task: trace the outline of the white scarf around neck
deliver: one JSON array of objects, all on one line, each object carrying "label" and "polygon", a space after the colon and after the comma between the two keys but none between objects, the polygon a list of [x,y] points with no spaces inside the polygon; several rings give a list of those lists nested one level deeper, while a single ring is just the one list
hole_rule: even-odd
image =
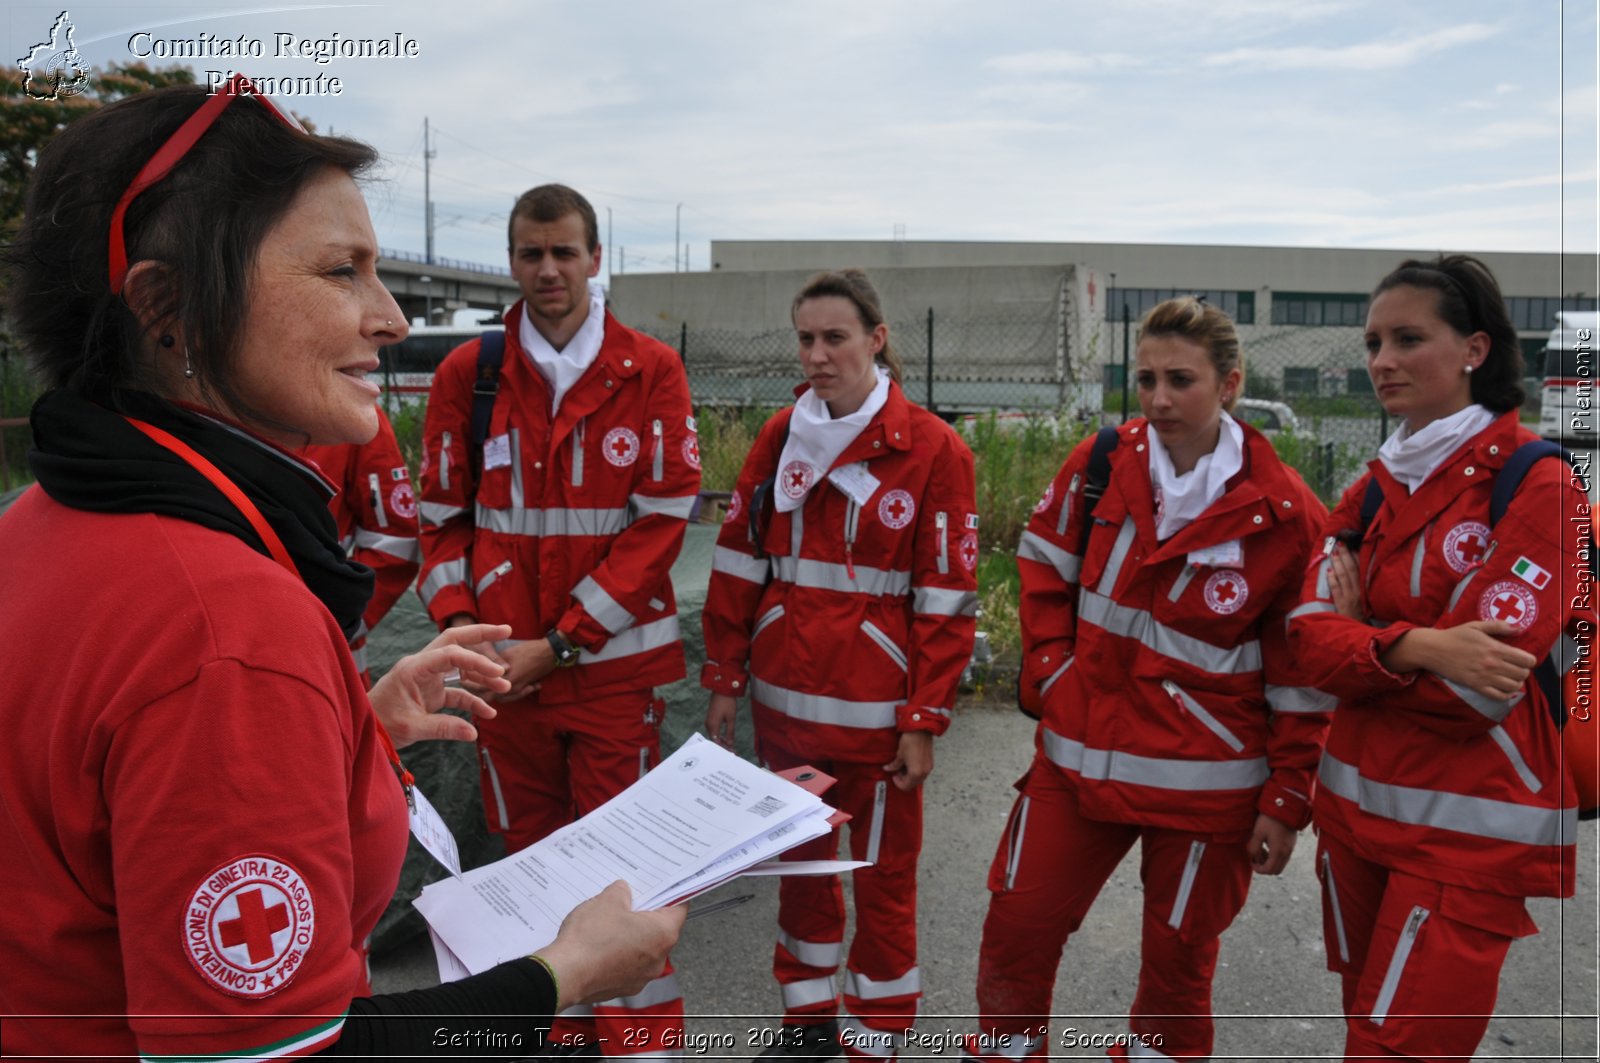
[{"label": "white scarf around neck", "polygon": [[562,350],[557,351],[533,325],[526,304],[523,308],[519,338],[521,346],[551,389],[551,414],[555,413],[568,390],[580,379],[597,357],[604,339],[605,304],[603,294],[591,287],[589,291],[589,310],[584,322]]},{"label": "white scarf around neck", "polygon": [[1414,493],[1443,462],[1470,438],[1482,431],[1495,421],[1497,415],[1481,405],[1473,404],[1447,417],[1436,419],[1415,434],[1411,433],[1407,422],[1403,421],[1399,427],[1380,447],[1378,457],[1392,475]]},{"label": "white scarf around neck", "polygon": [[1220,413],[1218,442],[1212,452],[1201,457],[1190,471],[1181,475],[1177,474],[1168,452],[1154,431],[1147,431],[1150,476],[1155,495],[1158,540],[1164,541],[1189,524],[1225,493],[1227,481],[1239,472],[1243,464],[1243,431],[1225,410]]},{"label": "white scarf around neck", "polygon": [[836,460],[884,406],[889,393],[890,375],[886,369],[877,367],[877,384],[858,410],[841,418],[832,418],[825,401],[809,389],[797,398],[789,425],[789,434],[779,459],[777,489],[773,492],[777,512],[789,512],[801,506],[812,487],[825,478]]}]

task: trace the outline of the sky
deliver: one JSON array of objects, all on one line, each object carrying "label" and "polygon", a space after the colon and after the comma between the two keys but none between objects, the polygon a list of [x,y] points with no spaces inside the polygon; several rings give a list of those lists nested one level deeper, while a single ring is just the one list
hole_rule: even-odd
[{"label": "sky", "polygon": [[[1133,242],[1596,253],[1597,245],[1597,15],[1593,0],[997,0],[793,0],[789,3],[477,0],[298,6],[143,3],[67,7],[76,48],[89,67],[221,39],[261,46],[263,56],[148,57],[147,62],[271,77],[324,78],[324,94],[276,97],[319,127],[370,142],[385,160],[366,192],[381,245],[416,254],[424,250],[424,118],[432,129],[436,256],[504,265],[506,215],[518,192],[553,179],[579,188],[598,208],[607,269],[639,273],[708,268],[711,239],[869,239]],[[14,63],[47,37],[62,7],[11,2],[5,17],[5,56]],[[296,41],[403,40],[418,54],[393,58],[279,56],[281,34]]]}]

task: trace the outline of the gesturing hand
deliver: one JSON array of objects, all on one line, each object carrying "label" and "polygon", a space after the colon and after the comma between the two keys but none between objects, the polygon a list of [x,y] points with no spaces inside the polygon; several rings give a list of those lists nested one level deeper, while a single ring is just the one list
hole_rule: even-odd
[{"label": "gesturing hand", "polygon": [[468,721],[440,712],[444,708],[461,710],[482,718],[492,718],[497,711],[477,695],[462,687],[446,687],[445,678],[458,672],[461,680],[493,693],[509,689],[502,665],[469,647],[483,642],[510,637],[508,625],[476,625],[450,627],[419,652],[400,659],[369,693],[372,707],[398,749],[421,740],[444,739],[467,741],[476,739],[477,731]]}]

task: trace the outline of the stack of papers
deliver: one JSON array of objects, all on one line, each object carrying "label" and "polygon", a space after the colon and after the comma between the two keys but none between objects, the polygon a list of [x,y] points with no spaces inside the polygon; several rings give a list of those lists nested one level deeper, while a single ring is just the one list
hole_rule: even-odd
[{"label": "stack of papers", "polygon": [[443,980],[483,971],[503,961],[528,955],[551,942],[568,912],[619,878],[629,883],[637,910],[650,910],[679,902],[743,874],[831,873],[864,865],[851,861],[774,862],[783,851],[829,833],[837,814],[814,793],[750,763],[697,734],[643,778],[598,809],[530,847],[493,864],[427,886],[414,904],[430,924]]}]

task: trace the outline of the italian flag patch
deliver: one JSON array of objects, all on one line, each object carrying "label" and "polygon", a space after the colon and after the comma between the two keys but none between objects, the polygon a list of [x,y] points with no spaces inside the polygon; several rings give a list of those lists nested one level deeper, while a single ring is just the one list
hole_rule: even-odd
[{"label": "italian flag patch", "polygon": [[1511,573],[1529,584],[1537,590],[1542,590],[1549,582],[1552,576],[1549,572],[1524,556],[1520,556],[1511,568]]}]

